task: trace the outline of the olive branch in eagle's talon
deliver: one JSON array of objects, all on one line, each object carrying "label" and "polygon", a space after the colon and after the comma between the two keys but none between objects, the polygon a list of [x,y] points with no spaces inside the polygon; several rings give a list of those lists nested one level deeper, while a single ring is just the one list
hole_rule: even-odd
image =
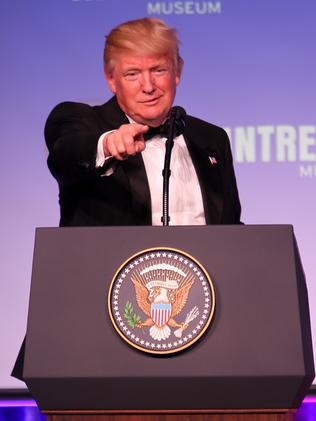
[{"label": "olive branch in eagle's talon", "polygon": [[128,300],[125,305],[124,312],[124,317],[127,321],[128,325],[133,328],[138,327],[138,326],[141,322],[140,321],[140,316],[135,313],[134,313],[132,305]]}]

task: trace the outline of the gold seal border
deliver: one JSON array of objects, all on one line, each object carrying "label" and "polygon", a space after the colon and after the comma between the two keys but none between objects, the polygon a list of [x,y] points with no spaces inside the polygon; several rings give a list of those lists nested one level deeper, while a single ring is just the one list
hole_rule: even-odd
[{"label": "gold seal border", "polygon": [[[204,334],[208,328],[213,318],[215,310],[215,292],[214,288],[213,283],[210,276],[204,266],[194,257],[188,253],[176,248],[159,246],[142,250],[138,252],[131,256],[122,263],[115,273],[113,277],[109,288],[108,297],[108,310],[112,324],[117,332],[123,340],[133,347],[141,351],[146,353],[160,355],[173,354],[181,351],[191,346],[201,338]],[[172,251],[186,256],[196,263],[202,270],[210,286],[211,291],[212,295],[212,306],[207,322],[204,327],[201,331],[193,340],[186,344],[178,348],[170,350],[163,351],[159,351],[147,349],[140,346],[129,340],[121,331],[117,325],[114,318],[113,313],[112,315],[111,300],[113,286],[120,271],[132,260],[141,255],[149,252],[158,251],[164,251],[162,250]]]}]

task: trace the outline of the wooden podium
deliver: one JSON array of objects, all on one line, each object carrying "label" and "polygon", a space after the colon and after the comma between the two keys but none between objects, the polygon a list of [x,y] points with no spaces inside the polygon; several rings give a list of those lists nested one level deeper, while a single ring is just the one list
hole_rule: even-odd
[{"label": "wooden podium", "polygon": [[204,411],[199,413],[193,412],[182,412],[176,411],[173,413],[171,412],[155,411],[155,413],[132,413],[120,414],[116,413],[88,412],[84,413],[80,412],[76,413],[72,412],[58,412],[51,415],[47,413],[47,421],[132,421],[295,421],[295,411],[284,411],[276,412],[261,410],[256,411],[258,412],[244,410],[240,411],[235,410],[234,412],[214,411]]},{"label": "wooden podium", "polygon": [[[277,226],[136,227],[69,228],[37,228],[36,235],[24,367],[24,376],[28,387],[41,410],[47,414],[49,421],[128,420],[176,421],[181,420],[242,421],[277,421],[290,420],[306,394],[314,377],[307,290],[292,226]],[[113,327],[107,309],[107,299],[109,284],[120,265],[135,253],[153,247],[165,247],[179,249],[191,255],[205,267],[214,282],[216,301],[215,316],[208,330],[193,346],[179,353],[161,356],[147,354],[132,347],[122,340]]]}]

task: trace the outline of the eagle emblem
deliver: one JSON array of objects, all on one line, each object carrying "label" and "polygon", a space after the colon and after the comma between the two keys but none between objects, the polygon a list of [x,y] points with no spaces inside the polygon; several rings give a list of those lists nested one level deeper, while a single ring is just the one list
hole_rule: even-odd
[{"label": "eagle emblem", "polygon": [[214,289],[206,270],[190,256],[178,250],[158,248],[139,253],[131,258],[120,269],[112,282],[109,294],[109,306],[111,318],[117,331],[132,345],[147,352],[160,353],[175,352],[188,346],[199,338],[205,331],[209,324],[214,312]]},{"label": "eagle emblem", "polygon": [[[159,341],[168,339],[171,333],[171,328],[179,328],[183,330],[187,327],[185,323],[178,323],[175,318],[183,309],[187,301],[190,289],[194,283],[194,278],[192,274],[186,273],[176,265],[168,265],[164,263],[158,263],[150,265],[141,271],[133,273],[131,279],[135,288],[137,303],[139,307],[148,317],[144,322],[138,321],[136,327],[141,328],[146,327],[150,327],[149,332],[152,338]],[[198,315],[198,310],[195,314]]]}]

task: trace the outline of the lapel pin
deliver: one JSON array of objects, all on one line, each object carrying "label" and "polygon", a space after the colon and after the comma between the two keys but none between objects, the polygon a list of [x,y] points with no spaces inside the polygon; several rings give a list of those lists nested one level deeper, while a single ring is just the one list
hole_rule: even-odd
[{"label": "lapel pin", "polygon": [[211,157],[211,155],[209,158],[211,165],[216,165],[217,163],[217,161],[215,157]]}]

